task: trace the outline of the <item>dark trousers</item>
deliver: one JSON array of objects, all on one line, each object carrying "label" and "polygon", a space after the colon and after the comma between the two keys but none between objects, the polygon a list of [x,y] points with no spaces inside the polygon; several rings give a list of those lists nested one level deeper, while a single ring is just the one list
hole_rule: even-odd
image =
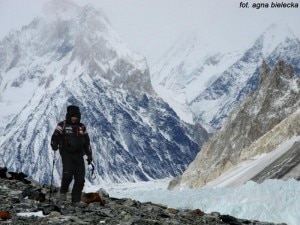
[{"label": "dark trousers", "polygon": [[71,195],[72,197],[72,202],[78,202],[81,200],[81,196],[84,185],[85,179],[85,168],[84,159],[81,153],[73,153],[62,151],[61,152],[62,161],[63,169],[63,173],[62,177],[60,193],[66,193],[68,192],[69,186],[73,179],[74,177],[74,183]]}]

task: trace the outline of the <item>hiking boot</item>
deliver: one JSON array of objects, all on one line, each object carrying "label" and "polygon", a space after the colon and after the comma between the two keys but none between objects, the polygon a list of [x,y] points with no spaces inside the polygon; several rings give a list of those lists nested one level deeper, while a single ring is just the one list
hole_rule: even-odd
[{"label": "hiking boot", "polygon": [[62,201],[66,201],[67,200],[67,196],[66,193],[59,193],[57,198]]},{"label": "hiking boot", "polygon": [[75,207],[80,208],[84,208],[88,206],[87,204],[81,201],[79,202],[72,202],[72,206]]}]

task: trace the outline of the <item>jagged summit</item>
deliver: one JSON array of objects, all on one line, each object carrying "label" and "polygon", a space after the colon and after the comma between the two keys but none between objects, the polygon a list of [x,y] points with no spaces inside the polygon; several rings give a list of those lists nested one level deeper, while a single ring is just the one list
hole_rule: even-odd
[{"label": "jagged summit", "polygon": [[[11,33],[0,42],[0,72],[0,87],[1,91],[0,98],[6,111],[0,113],[2,118],[8,115],[17,114],[16,110],[22,109],[32,96],[43,89],[52,90],[56,89],[63,82],[69,82],[85,73],[93,77],[97,76],[117,88],[125,89],[130,92],[136,95],[142,95],[145,93],[154,95],[150,79],[149,70],[146,62],[144,58],[129,49],[123,42],[109,24],[103,13],[89,6],[80,7],[72,3],[70,8],[68,7],[69,1],[63,1],[57,5],[62,4],[72,12],[69,17],[59,18],[57,14],[65,14],[56,10],[56,1],[49,3],[48,7],[54,10],[53,18],[43,17],[35,18],[29,25],[25,26],[19,31]],[[12,108],[11,103],[16,97],[10,93],[10,90],[21,98],[19,104]]]},{"label": "jagged summit", "polygon": [[[8,71],[15,66],[18,66],[19,61],[26,62],[29,69],[34,66],[41,67],[46,64],[55,64],[55,61],[61,61],[65,66],[63,73],[66,74],[72,63],[79,63],[90,68],[90,73],[96,74],[107,80],[118,87],[127,88],[127,90],[136,93],[134,94],[145,93],[154,94],[151,84],[147,64],[143,56],[141,56],[129,49],[127,45],[121,40],[119,36],[111,26],[103,13],[97,10],[90,5],[81,7],[67,1],[63,1],[58,3],[55,0],[48,3],[45,8],[51,16],[40,17],[35,19],[30,25],[26,26],[19,32],[11,34],[9,38],[5,38],[0,48],[11,46],[10,49],[4,49],[1,59],[6,65],[3,70]],[[127,63],[126,70],[130,73],[124,73],[121,69]],[[50,56],[50,61],[45,63],[44,58]],[[133,79],[137,81],[138,85],[134,85]],[[64,79],[73,78],[65,75]],[[79,73],[73,72],[74,76]]]}]

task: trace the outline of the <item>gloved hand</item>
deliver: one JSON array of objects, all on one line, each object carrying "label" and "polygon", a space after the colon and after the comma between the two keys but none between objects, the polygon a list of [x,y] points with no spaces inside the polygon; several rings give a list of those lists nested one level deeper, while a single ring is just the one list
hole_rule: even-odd
[{"label": "gloved hand", "polygon": [[53,151],[57,151],[58,149],[58,144],[54,142],[51,142],[51,146]]},{"label": "gloved hand", "polygon": [[90,165],[91,164],[93,160],[92,155],[88,155],[87,158],[88,165]]}]

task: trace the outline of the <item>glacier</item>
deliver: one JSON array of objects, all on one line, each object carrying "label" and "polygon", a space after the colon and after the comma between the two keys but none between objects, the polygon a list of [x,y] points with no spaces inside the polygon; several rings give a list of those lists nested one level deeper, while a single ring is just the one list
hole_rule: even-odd
[{"label": "glacier", "polygon": [[198,208],[207,213],[218,211],[223,214],[228,214],[239,218],[277,223],[285,223],[291,225],[299,225],[300,217],[299,211],[300,207],[300,182],[296,180],[292,179],[285,180],[269,179],[260,184],[253,181],[249,181],[243,184],[243,176],[250,177],[259,172],[261,167],[265,164],[289,150],[291,145],[296,141],[300,142],[300,136],[297,136],[281,145],[277,150],[251,159],[240,164],[233,168],[228,172],[217,178],[202,188],[191,189],[187,187],[183,187],[172,190],[168,190],[167,188],[171,178],[145,182],[128,183],[116,184],[117,185],[105,184],[98,186],[88,184],[85,188],[86,191],[96,191],[103,187],[112,197],[123,197],[135,199],[144,202],[150,201],[154,203],[166,205],[167,207],[187,209],[194,209]]},{"label": "glacier", "polygon": [[[250,181],[241,186],[233,188],[221,188],[221,187],[202,189],[190,189],[186,188],[169,191],[167,188],[169,179],[155,181],[132,183],[125,183],[112,186],[101,186],[107,190],[111,197],[121,197],[130,198],[144,202],[150,201],[157,204],[161,204],[171,208],[192,209],[199,209],[207,213],[214,212],[219,212],[222,214],[228,214],[238,218],[276,223],[285,223],[289,225],[298,225],[300,220],[299,210],[300,208],[300,185],[298,181],[292,179],[287,181],[277,180],[267,180],[261,184]],[[87,187],[86,190],[96,190],[96,187]]]}]

